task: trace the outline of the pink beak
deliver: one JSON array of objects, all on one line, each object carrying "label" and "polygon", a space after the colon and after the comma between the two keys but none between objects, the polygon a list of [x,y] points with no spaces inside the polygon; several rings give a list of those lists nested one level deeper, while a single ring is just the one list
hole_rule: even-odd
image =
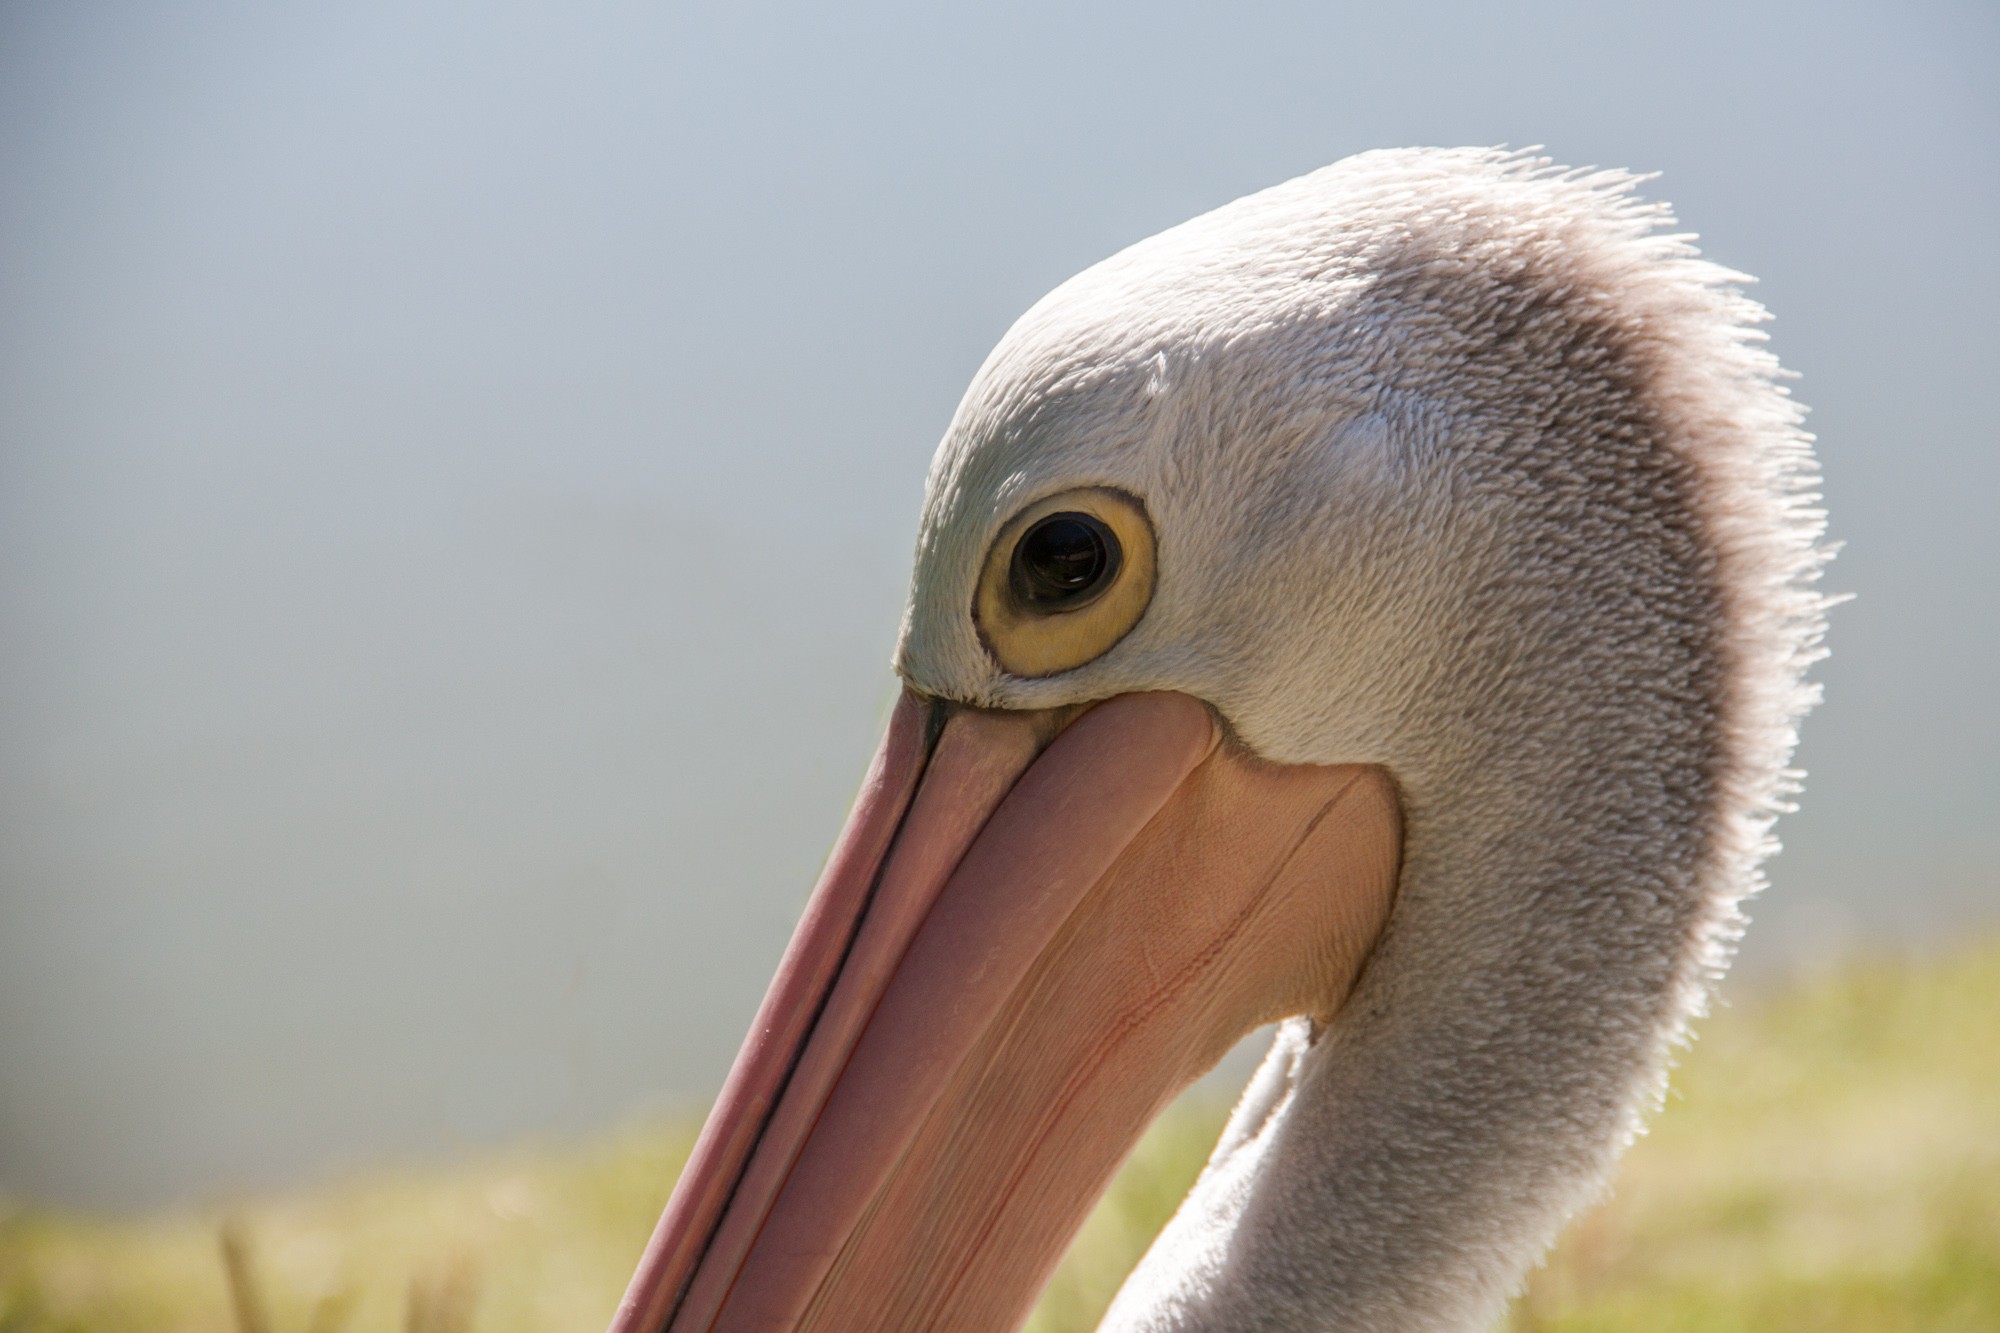
[{"label": "pink beak", "polygon": [[1205,704],[1175,693],[1128,694],[1087,708],[1038,713],[975,712],[906,693],[757,1018],[618,1311],[612,1331],[1013,1329],[1024,1319],[1075,1231],[1149,1121],[1247,1031],[1281,1017],[1337,1011],[1387,919],[1399,866],[1400,822],[1394,789],[1380,768],[1270,765],[1230,744]]}]

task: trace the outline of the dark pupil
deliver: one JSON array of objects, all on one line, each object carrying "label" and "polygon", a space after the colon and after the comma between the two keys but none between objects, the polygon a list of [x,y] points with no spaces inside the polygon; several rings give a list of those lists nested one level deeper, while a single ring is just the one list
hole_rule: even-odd
[{"label": "dark pupil", "polygon": [[1016,547],[1013,568],[1016,591],[1025,601],[1044,605],[1082,602],[1108,582],[1117,565],[1120,551],[1115,537],[1104,524],[1084,513],[1060,513],[1040,520],[1025,533]]}]

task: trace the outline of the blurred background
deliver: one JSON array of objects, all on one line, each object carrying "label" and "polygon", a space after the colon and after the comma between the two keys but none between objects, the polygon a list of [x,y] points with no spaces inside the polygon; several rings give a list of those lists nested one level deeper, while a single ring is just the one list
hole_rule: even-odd
[{"label": "blurred background", "polygon": [[1544,144],[1557,161],[1645,170],[1713,258],[1758,276],[1775,346],[1813,411],[1836,538],[1834,652],[1800,758],[1812,776],[1731,987],[1775,985],[1858,955],[1929,954],[2000,923],[1995,485],[1990,399],[2000,352],[2000,12],[1984,0],[1885,3],[905,5],[9,3],[0,3],[0,1193],[59,1209],[153,1209],[337,1178],[362,1166],[450,1162],[500,1143],[579,1141],[640,1115],[697,1115],[719,1082],[865,764],[894,688],[888,667],[927,459],[974,367],[1021,310],[1076,269],[1195,213],[1366,147],[1411,144]]}]

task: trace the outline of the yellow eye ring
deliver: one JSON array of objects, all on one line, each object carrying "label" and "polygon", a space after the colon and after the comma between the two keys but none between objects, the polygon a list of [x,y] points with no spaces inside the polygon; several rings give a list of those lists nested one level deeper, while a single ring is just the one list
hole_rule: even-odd
[{"label": "yellow eye ring", "polygon": [[973,617],[983,643],[1001,667],[1013,675],[1032,678],[1057,674],[1087,663],[1106,652],[1136,625],[1151,601],[1156,575],[1155,538],[1143,504],[1134,496],[1108,488],[1083,488],[1045,497],[1026,506],[1001,529],[988,552],[975,597]]}]

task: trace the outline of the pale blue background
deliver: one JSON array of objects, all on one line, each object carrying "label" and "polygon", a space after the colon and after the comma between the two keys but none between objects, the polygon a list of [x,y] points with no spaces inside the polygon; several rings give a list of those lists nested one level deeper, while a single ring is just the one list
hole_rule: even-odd
[{"label": "pale blue background", "polygon": [[886,671],[926,459],[972,369],[1016,313],[1075,269],[1197,211],[1370,145],[1545,142],[1563,161],[1649,169],[1717,259],[1761,275],[1779,349],[1815,412],[1843,556],[1829,702],[1807,731],[1813,783],[1750,944],[1742,984],[1858,946],[1932,942],[1996,921],[1994,390],[2000,355],[2000,10],[1908,1],[1895,4],[628,5],[4,3],[0,23],[0,1189],[97,1204],[198,1197],[528,1134],[573,1135],[659,1104],[698,1105],[718,1080],[850,795],[893,687]]}]

